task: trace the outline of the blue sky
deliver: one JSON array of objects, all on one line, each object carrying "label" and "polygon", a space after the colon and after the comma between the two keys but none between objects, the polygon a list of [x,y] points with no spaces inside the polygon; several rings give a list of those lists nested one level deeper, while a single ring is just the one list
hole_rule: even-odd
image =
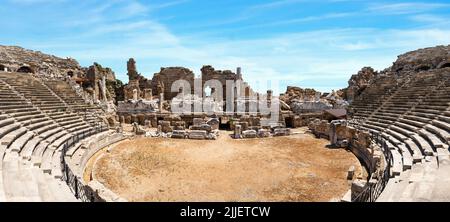
[{"label": "blue sky", "polygon": [[397,55],[414,49],[450,43],[450,1],[412,1],[314,0],[225,0],[221,1],[201,0],[110,0],[2,0],[0,7],[0,45],[16,45],[64,57],[74,57],[84,66],[97,62],[114,70],[118,78],[126,81],[126,60],[133,56],[137,61],[138,70],[149,78],[163,66],[183,66],[189,68],[199,75],[201,66],[207,63],[219,69],[234,69],[238,66],[242,67],[245,80],[278,79],[281,91],[288,85],[311,87],[324,91],[346,87],[349,77],[364,66],[371,66],[378,70],[386,68],[392,64]]}]

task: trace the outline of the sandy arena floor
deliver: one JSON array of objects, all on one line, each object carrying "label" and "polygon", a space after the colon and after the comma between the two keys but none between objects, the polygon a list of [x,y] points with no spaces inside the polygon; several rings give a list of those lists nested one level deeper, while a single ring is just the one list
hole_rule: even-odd
[{"label": "sandy arena floor", "polygon": [[299,134],[294,136],[262,139],[232,140],[228,135],[229,132],[221,132],[219,139],[214,141],[185,140],[152,138],[138,138],[134,140],[127,140],[120,143],[109,153],[104,152],[94,165],[95,178],[116,193],[130,201],[322,201],[339,200],[349,188],[349,184],[346,178],[348,168],[352,165],[356,167],[358,174],[362,170],[358,161],[352,153],[341,149],[330,149],[325,147],[329,142],[322,139],[316,139],[308,134]]}]

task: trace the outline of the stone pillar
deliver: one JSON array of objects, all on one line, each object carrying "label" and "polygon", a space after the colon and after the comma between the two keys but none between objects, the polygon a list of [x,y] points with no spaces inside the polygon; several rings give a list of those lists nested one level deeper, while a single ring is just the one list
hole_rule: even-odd
[{"label": "stone pillar", "polygon": [[160,125],[157,126],[157,131],[158,133],[162,133],[162,126]]},{"label": "stone pillar", "polygon": [[133,91],[133,100],[136,101],[138,100],[137,89],[133,89],[132,93]]},{"label": "stone pillar", "polygon": [[236,72],[237,75],[237,79],[242,79],[241,67],[237,67]]},{"label": "stone pillar", "polygon": [[329,134],[331,144],[332,146],[336,146],[337,142],[337,136],[336,131],[337,123],[332,122],[330,125],[330,132],[329,130],[330,136]]},{"label": "stone pillar", "polygon": [[234,132],[234,138],[236,139],[240,139],[241,137],[242,130],[242,126],[240,125],[235,125]]},{"label": "stone pillar", "polygon": [[271,103],[273,94],[273,91],[271,90],[267,90],[267,106],[270,107],[271,107]]},{"label": "stone pillar", "polygon": [[130,119],[132,119],[130,115],[127,115],[125,118],[125,123],[127,124],[131,124],[132,122],[132,120]]},{"label": "stone pillar", "polygon": [[138,123],[138,120],[137,115],[133,114],[131,116],[131,123]]},{"label": "stone pillar", "polygon": [[321,92],[320,94],[320,92],[316,92],[314,100],[317,102],[320,101]]},{"label": "stone pillar", "polygon": [[145,89],[144,90],[144,99],[147,100],[152,100],[152,89],[147,89],[149,88]]},{"label": "stone pillar", "polygon": [[96,104],[98,100],[97,99],[95,90],[93,90],[92,98],[92,102],[95,104]]},{"label": "stone pillar", "polygon": [[353,180],[354,175],[355,171],[355,165],[354,167],[353,165],[349,167],[347,175],[347,180]]},{"label": "stone pillar", "polygon": [[119,116],[119,122],[121,123],[125,123],[125,117],[123,116]]},{"label": "stone pillar", "polygon": [[160,93],[159,96],[159,109],[161,113],[163,110],[164,95],[164,93]]},{"label": "stone pillar", "polygon": [[106,76],[102,76],[101,82],[102,98],[105,103],[107,101],[106,90]]},{"label": "stone pillar", "polygon": [[270,101],[272,100],[273,92],[272,90],[267,90],[267,100]]}]

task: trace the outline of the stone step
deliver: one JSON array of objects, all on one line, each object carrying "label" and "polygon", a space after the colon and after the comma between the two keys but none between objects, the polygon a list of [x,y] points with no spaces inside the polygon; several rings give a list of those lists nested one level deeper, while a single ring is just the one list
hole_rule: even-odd
[{"label": "stone step", "polygon": [[401,154],[403,162],[403,171],[410,169],[411,169],[414,161],[413,156],[406,146],[405,144],[402,144],[398,145],[399,150]]},{"label": "stone step", "polygon": [[53,154],[51,162],[52,166],[52,176],[57,179],[62,179],[62,175],[63,175],[61,164],[62,164],[62,154],[61,150],[58,150]]},{"label": "stone step", "polygon": [[441,111],[440,110],[436,110],[431,108],[430,109],[423,107],[425,108],[414,108],[413,111],[414,112],[416,113],[417,112],[428,114],[432,114],[437,115],[441,113]]},{"label": "stone step", "polygon": [[52,171],[52,159],[54,152],[55,154],[56,148],[50,145],[44,152],[42,156],[42,162],[40,166],[41,169],[43,173],[47,173],[47,174],[51,175]]},{"label": "stone step", "polygon": [[23,112],[19,112],[11,113],[10,116],[16,118],[17,120],[21,120],[22,118],[26,120],[30,116],[35,115],[42,114],[41,112],[36,109],[32,110],[33,111],[28,110]]},{"label": "stone step", "polygon": [[50,143],[49,143],[45,141],[41,141],[38,146],[37,146],[33,152],[31,157],[31,161],[34,166],[36,166],[40,167],[42,164],[42,157],[45,150],[46,150]]},{"label": "stone step", "polygon": [[448,145],[440,140],[437,136],[430,132],[424,129],[423,129],[419,131],[419,135],[420,135],[428,140],[429,142],[434,148],[435,149],[440,148],[444,148],[448,149]]},{"label": "stone step", "polygon": [[436,116],[436,114],[429,113],[425,111],[426,112],[420,112],[416,110],[413,111],[408,114],[411,116],[413,116],[425,118],[431,120],[435,118]]},{"label": "stone step", "polygon": [[[9,116],[4,114],[0,114],[0,121],[3,120],[7,119],[8,117],[9,119]],[[0,126],[1,128],[1,124]]]},{"label": "stone step", "polygon": [[400,128],[402,128],[410,132],[415,132],[419,130],[420,128],[417,127],[404,122],[395,122],[394,125]]},{"label": "stone step", "polygon": [[[393,130],[392,129],[392,128],[388,128],[390,129],[385,129],[385,132],[390,135],[391,135],[397,139],[401,141],[406,141],[404,140],[408,139],[408,136],[406,136],[403,134],[397,132]],[[394,130],[395,129],[399,129],[398,127],[393,127]]]},{"label": "stone step", "polygon": [[11,151],[12,152],[20,152],[25,145],[30,139],[34,137],[34,132],[30,131],[27,132],[18,138],[13,142],[9,148]]},{"label": "stone step", "polygon": [[3,162],[4,169],[2,170],[3,174],[4,190],[5,192],[6,200],[10,202],[40,202],[41,200],[35,181],[33,179],[33,174],[29,166],[25,166],[19,163],[18,159],[12,159]]},{"label": "stone step", "polygon": [[56,127],[50,130],[44,132],[39,135],[41,138],[48,139],[49,137],[54,135],[62,131],[64,131],[64,129],[58,126],[59,127]]},{"label": "stone step", "polygon": [[16,118],[17,121],[21,122],[32,119],[39,119],[45,117],[45,115],[38,111],[31,113],[28,115],[23,115],[19,117]]},{"label": "stone step", "polygon": [[397,148],[388,142],[387,143],[393,158],[392,166],[391,171],[391,177],[394,177],[400,175],[403,170],[403,166],[402,155],[398,152]]},{"label": "stone step", "polygon": [[423,153],[419,147],[413,140],[409,138],[408,140],[404,141],[405,145],[412,151],[413,161],[414,163],[419,162],[421,162],[423,158],[424,153]]},{"label": "stone step", "polygon": [[36,148],[44,139],[40,137],[34,137],[26,143],[22,150],[21,149],[20,156],[21,156],[23,160],[27,160],[30,161],[33,153]]},{"label": "stone step", "polygon": [[423,151],[425,155],[430,156],[432,156],[434,154],[433,150],[431,146],[424,138],[417,134],[413,135],[410,137],[420,146]]},{"label": "stone step", "polygon": [[18,105],[12,105],[4,106],[0,106],[0,110],[9,110],[22,109],[26,109],[32,107],[30,104],[22,104]]},{"label": "stone step", "polygon": [[395,125],[391,125],[389,128],[390,130],[395,131],[396,134],[392,136],[394,136],[400,140],[403,141],[409,138],[410,136],[415,134],[415,132],[410,131],[406,129],[399,127]]},{"label": "stone step", "polygon": [[12,118],[7,118],[9,119],[4,119],[0,120],[0,128],[14,123],[16,121]]},{"label": "stone step", "polygon": [[426,126],[426,123],[420,122],[406,118],[406,117],[399,119],[399,122],[403,123],[416,128],[422,128],[425,124]]},{"label": "stone step", "polygon": [[[55,124],[55,122],[49,118],[45,118],[46,121],[36,122],[26,127],[30,130],[36,130],[43,127],[50,125]],[[45,119],[40,119],[43,120]]]},{"label": "stone step", "polygon": [[[1,145],[5,145],[8,147],[19,137],[26,133],[28,129],[24,128],[17,127],[16,129],[11,131],[7,134],[2,137],[0,141],[1,141]],[[9,127],[14,125],[16,124],[13,124],[6,127],[0,129],[0,131],[6,129],[6,130],[10,130],[10,128]],[[0,134],[1,136],[1,132]]]},{"label": "stone step", "polygon": [[[27,115],[28,113],[37,111],[37,108],[34,108],[30,106],[29,108],[13,109],[4,110],[3,112],[7,114],[15,114],[12,116],[17,117],[15,116]],[[19,114],[20,113],[22,114]]]},{"label": "stone step", "polygon": [[92,129],[91,125],[87,124],[83,124],[81,125],[76,127],[68,128],[66,129],[70,132],[74,132],[82,130],[87,130]]}]

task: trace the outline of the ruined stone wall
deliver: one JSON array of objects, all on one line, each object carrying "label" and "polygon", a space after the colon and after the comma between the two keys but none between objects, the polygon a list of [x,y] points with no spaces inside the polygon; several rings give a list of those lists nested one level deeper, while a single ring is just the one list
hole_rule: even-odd
[{"label": "ruined stone wall", "polygon": [[[115,101],[116,97],[116,91],[114,87],[112,87],[116,85],[110,83],[116,83],[115,73],[111,69],[107,67],[103,67],[97,63],[92,64],[87,70],[86,77],[87,81],[84,82],[83,86],[86,88],[90,86],[95,94],[96,99],[101,100],[105,99],[109,101]],[[102,89],[104,86],[106,89],[106,95],[103,95]],[[103,83],[103,77],[105,81]],[[105,96],[107,98],[102,98]]]},{"label": "ruined stone wall", "polygon": [[284,94],[280,95],[280,100],[284,101],[285,103],[290,104],[295,101],[318,101],[323,93],[317,91],[313,89],[308,88],[304,89],[299,87],[292,86],[288,86],[286,91]]},{"label": "ruined stone wall", "polygon": [[288,86],[286,92],[280,95],[280,100],[284,102],[289,106],[289,110],[293,111],[295,114],[299,114],[316,112],[320,112],[324,110],[331,109],[345,108],[348,104],[342,97],[343,93],[339,92],[332,91],[331,93],[322,93],[313,89],[308,88],[304,89],[299,87],[292,86]]},{"label": "ruined stone wall", "polygon": [[[54,56],[45,54],[41,52],[37,51],[28,50],[17,46],[0,46],[0,66],[1,66],[9,71],[30,72],[35,74],[39,76],[52,77],[64,77],[70,74],[81,77],[85,75],[85,73],[82,68],[77,61],[71,58],[61,58]],[[3,69],[0,71],[4,71]]]},{"label": "ruined stone wall", "polygon": [[160,73],[155,73],[151,81],[151,88],[155,96],[162,92],[164,93],[164,100],[170,100],[179,94],[177,92],[171,92],[171,88],[173,83],[178,80],[185,80],[190,83],[191,89],[191,93],[194,93],[194,81],[195,77],[194,73],[190,70],[186,68],[180,67],[169,67],[165,68],[161,68]]},{"label": "ruined stone wall", "polygon": [[446,67],[450,67],[450,45],[446,46],[439,46],[421,49],[413,51],[400,55],[393,65],[391,69],[392,72],[401,73],[425,71],[425,70],[445,68]]},{"label": "ruined stone wall", "polygon": [[369,67],[364,67],[356,74],[351,76],[350,80],[348,82],[349,85],[345,93],[347,97],[346,99],[350,101],[352,101],[357,97],[373,82],[375,78],[378,74],[373,68]]},{"label": "ruined stone wall", "polygon": [[[201,68],[201,74],[203,88],[206,88],[207,86],[205,83],[210,80],[218,80],[222,85],[222,97],[224,101],[226,101],[227,91],[227,81],[241,81],[242,85],[238,88],[236,92],[242,97],[249,97],[256,94],[255,93],[247,82],[244,82],[242,77],[241,68],[237,68],[237,72],[235,73],[229,70],[215,70],[211,65],[206,65]],[[229,94],[230,95],[234,94],[235,91],[230,91]],[[233,90],[230,86],[229,90]],[[216,90],[221,90],[219,89],[213,89]],[[208,86],[211,87],[213,86]]]},{"label": "ruined stone wall", "polygon": [[358,158],[365,166],[369,173],[375,172],[379,167],[382,154],[380,148],[374,145],[371,138],[369,132],[358,130],[352,127],[347,125],[346,121],[340,120],[329,123],[324,120],[320,120],[316,120],[311,122],[308,126],[311,131],[316,137],[323,138],[330,140],[330,145],[334,146],[347,148],[355,154]]}]

